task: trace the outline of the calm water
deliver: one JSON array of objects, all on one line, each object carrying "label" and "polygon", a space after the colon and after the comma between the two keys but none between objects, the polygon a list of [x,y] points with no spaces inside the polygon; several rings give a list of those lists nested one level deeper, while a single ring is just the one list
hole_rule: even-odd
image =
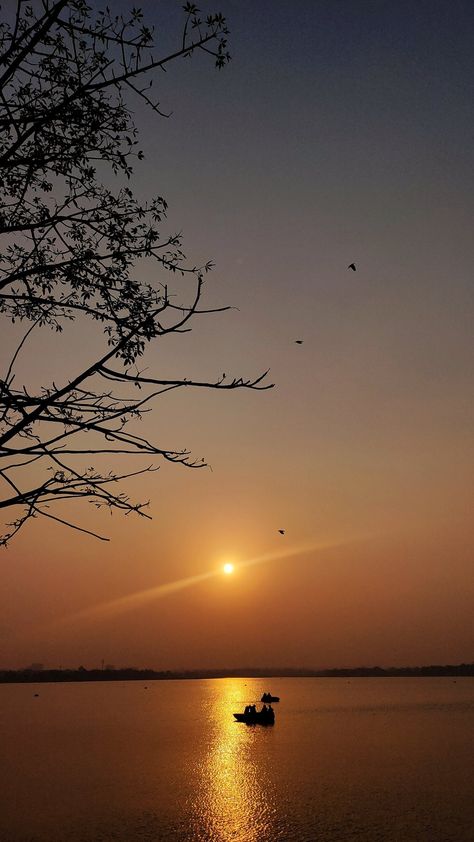
[{"label": "calm water", "polygon": [[[282,679],[270,681],[239,679],[174,682],[142,682],[0,686],[0,839],[4,842],[232,842],[355,842],[474,842],[474,679]],[[273,729],[234,723],[232,712],[257,699],[266,688],[281,696]]]}]

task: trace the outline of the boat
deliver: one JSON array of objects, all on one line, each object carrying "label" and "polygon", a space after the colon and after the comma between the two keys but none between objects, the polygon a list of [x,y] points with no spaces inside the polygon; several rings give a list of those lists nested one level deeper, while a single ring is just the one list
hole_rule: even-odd
[{"label": "boat", "polygon": [[251,725],[255,724],[268,725],[273,725],[275,720],[275,715],[273,710],[263,709],[260,711],[249,711],[241,713],[234,713],[233,715],[236,721]]},{"label": "boat", "polygon": [[269,693],[264,693],[261,698],[261,701],[266,703],[270,702],[271,703],[280,701],[280,697],[274,696]]}]

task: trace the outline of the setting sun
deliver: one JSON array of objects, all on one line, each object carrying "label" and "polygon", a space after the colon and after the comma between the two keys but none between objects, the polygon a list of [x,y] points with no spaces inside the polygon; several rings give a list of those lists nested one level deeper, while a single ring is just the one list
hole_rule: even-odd
[{"label": "setting sun", "polygon": [[234,565],[231,563],[225,563],[223,567],[223,572],[228,575],[232,574],[234,571]]}]

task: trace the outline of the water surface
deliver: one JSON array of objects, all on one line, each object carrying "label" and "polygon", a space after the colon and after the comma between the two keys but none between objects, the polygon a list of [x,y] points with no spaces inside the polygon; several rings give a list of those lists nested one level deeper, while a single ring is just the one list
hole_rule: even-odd
[{"label": "water surface", "polygon": [[[225,679],[193,681],[117,682],[0,686],[0,842],[247,842],[474,842],[474,678],[369,679]],[[274,727],[247,726],[234,722],[232,713],[257,700],[266,689],[281,696]]]}]

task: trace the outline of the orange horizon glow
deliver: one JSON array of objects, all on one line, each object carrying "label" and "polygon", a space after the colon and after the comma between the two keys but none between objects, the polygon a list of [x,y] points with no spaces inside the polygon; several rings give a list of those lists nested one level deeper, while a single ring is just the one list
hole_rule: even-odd
[{"label": "orange horizon glow", "polygon": [[[458,14],[448,16],[421,3],[423,14],[407,18],[397,3],[304,3],[304,38],[301,15],[287,15],[286,4],[267,4],[269,36],[259,41],[259,73],[255,69],[255,41],[248,3],[229,4],[230,31],[238,33],[237,59],[220,77],[177,63],[158,96],[171,120],[139,108],[136,114],[144,160],[136,163],[131,185],[139,197],[164,196],[170,215],[157,225],[157,249],[175,231],[183,231],[183,261],[170,278],[168,294],[174,313],[190,299],[189,269],[212,260],[215,270],[204,275],[202,310],[189,332],[162,334],[136,363],[145,378],[184,381],[184,387],[156,394],[140,418],[130,417],[130,433],[170,452],[189,452],[213,468],[190,470],[164,459],[107,452],[91,457],[91,439],[78,431],[74,468],[116,475],[158,467],[112,486],[154,519],[119,515],[80,499],[51,502],[47,512],[111,539],[101,542],[42,517],[30,518],[0,558],[0,668],[111,663],[169,670],[269,665],[320,667],[468,663],[474,658],[472,484],[472,268],[471,113],[469,4],[455,4]],[[105,322],[79,316],[60,332],[37,327],[19,349],[27,324],[1,316],[0,364],[4,373],[17,348],[14,386],[25,388],[24,406],[44,388],[69,383],[109,349]],[[268,371],[274,390],[195,389],[186,380],[227,385]],[[129,267],[130,277],[159,291],[168,276],[148,258]],[[41,458],[25,467],[20,493],[43,484]],[[146,22],[162,33],[175,18],[149,2]],[[113,193],[129,182],[119,174],[106,183]],[[139,396],[132,383],[117,394]],[[9,524],[21,512],[2,509]],[[318,32],[318,50],[306,33]],[[50,422],[36,421],[41,436]]]}]

